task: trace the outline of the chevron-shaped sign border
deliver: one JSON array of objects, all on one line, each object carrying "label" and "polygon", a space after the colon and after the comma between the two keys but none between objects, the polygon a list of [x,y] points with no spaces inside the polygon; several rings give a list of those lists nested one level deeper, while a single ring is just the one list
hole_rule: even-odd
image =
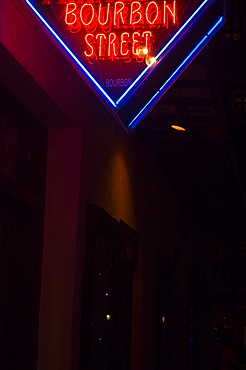
[{"label": "chevron-shaped sign border", "polygon": [[40,20],[62,48],[62,49],[82,75],[85,80],[125,129],[129,132],[134,129],[147,114],[157,102],[167,91],[192,61],[221,27],[225,22],[225,5],[224,0],[204,0],[200,4],[182,25],[181,24],[173,35],[154,57],[154,61],[145,67],[141,72],[125,90],[121,95],[116,98],[112,97],[106,89],[102,86],[88,69],[69,47],[66,42],[51,26],[35,5],[34,0],[25,0],[27,4]]}]

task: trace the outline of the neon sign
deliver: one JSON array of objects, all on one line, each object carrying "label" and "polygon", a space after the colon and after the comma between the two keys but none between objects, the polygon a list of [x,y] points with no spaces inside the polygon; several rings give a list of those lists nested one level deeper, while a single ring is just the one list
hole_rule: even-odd
[{"label": "neon sign", "polygon": [[224,0],[141,0],[137,1],[127,0],[122,1],[106,0],[25,0],[29,6],[57,41],[62,49],[79,71],[86,81],[94,90],[127,131],[132,130],[146,115],[225,22],[224,11]]},{"label": "neon sign", "polygon": [[121,60],[130,61],[134,59],[139,63],[143,62],[144,56],[153,54],[153,48],[154,36],[153,30],[169,27],[169,23],[177,24],[176,0],[171,5],[164,1],[158,3],[155,1],[142,2],[136,1],[126,3],[121,1],[102,3],[101,2],[77,4],[73,2],[66,3],[65,18],[65,22],[69,29],[72,33],[84,31],[84,40],[83,44],[87,46],[84,53],[87,58],[100,59]]}]

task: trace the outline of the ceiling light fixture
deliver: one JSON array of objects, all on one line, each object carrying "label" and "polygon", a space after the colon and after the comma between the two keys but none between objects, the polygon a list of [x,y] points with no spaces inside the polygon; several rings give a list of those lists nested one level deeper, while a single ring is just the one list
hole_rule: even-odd
[{"label": "ceiling light fixture", "polygon": [[185,131],[186,129],[184,127],[176,125],[171,125],[172,128],[179,131]]}]

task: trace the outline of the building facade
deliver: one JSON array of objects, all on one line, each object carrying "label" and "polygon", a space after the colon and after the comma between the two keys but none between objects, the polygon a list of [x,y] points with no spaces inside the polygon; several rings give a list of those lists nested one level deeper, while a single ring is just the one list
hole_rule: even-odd
[{"label": "building facade", "polygon": [[[228,249],[203,231],[183,198],[169,180],[156,159],[156,147],[147,145],[138,129],[130,135],[121,127],[80,77],[22,0],[2,0],[0,4],[0,72],[1,104],[0,169],[1,297],[1,369],[66,370],[70,369],[141,370],[164,369],[207,369],[215,364],[213,353],[213,327],[223,328],[225,302],[233,296],[238,307],[244,305],[244,257],[234,264],[242,273],[235,281],[236,291],[231,292],[231,280],[224,282],[226,268],[223,262]],[[242,320],[236,326],[242,329],[245,325]],[[243,243],[239,252],[244,254]]]}]

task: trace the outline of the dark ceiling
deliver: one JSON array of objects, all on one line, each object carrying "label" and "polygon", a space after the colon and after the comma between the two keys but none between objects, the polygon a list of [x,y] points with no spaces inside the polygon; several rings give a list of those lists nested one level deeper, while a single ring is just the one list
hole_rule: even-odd
[{"label": "dark ceiling", "polygon": [[[241,240],[246,238],[245,210],[246,168],[246,71],[245,65],[246,47],[245,27],[246,0],[227,0],[226,24],[191,64],[163,98],[157,104],[136,131],[144,144],[155,150],[156,161],[161,167],[171,185],[175,188],[198,221],[202,230],[210,237],[226,237]],[[186,131],[176,131],[170,125],[178,125],[184,127]]]}]

